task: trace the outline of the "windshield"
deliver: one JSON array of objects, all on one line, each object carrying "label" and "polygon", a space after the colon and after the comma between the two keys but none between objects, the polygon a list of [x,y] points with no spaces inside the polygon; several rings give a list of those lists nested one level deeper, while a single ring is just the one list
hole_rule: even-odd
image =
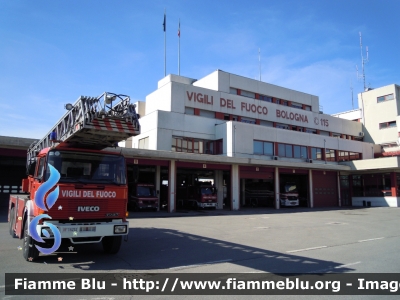
[{"label": "windshield", "polygon": [[297,186],[294,184],[286,184],[285,187],[285,192],[290,193],[296,193],[297,191]]},{"label": "windshield", "polygon": [[152,196],[152,197],[156,196],[154,188],[145,186],[138,186],[137,189],[137,196],[147,197]]},{"label": "windshield", "polygon": [[210,187],[202,187],[201,190],[201,194],[210,195],[215,193],[215,192],[214,188]]},{"label": "windshield", "polygon": [[[61,177],[59,182],[99,183],[104,184],[111,183],[121,185],[126,183],[125,161],[123,157],[118,155],[111,155],[98,153],[84,153],[53,150],[48,153],[48,163],[54,166],[60,173]],[[46,177],[46,181],[49,176],[49,171],[47,168]]]}]

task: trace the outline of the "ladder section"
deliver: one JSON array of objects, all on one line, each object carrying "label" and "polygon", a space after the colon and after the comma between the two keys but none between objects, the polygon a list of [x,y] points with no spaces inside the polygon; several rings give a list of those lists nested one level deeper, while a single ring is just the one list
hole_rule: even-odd
[{"label": "ladder section", "polygon": [[73,106],[71,103],[66,105],[67,112],[46,135],[43,139],[32,144],[28,149],[27,166],[33,161],[39,151],[47,147],[58,145],[65,147],[71,147],[93,149],[103,149],[107,147],[113,147],[117,143],[130,137],[140,134],[140,130],[139,117],[136,112],[135,105],[130,103],[130,96],[105,92],[99,97],[80,96]]}]

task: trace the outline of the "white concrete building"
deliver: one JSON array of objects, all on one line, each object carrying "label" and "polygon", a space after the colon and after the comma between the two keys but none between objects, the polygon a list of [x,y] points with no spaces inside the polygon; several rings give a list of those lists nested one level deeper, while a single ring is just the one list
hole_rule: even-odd
[{"label": "white concrete building", "polygon": [[398,186],[400,182],[399,169],[400,141],[399,143],[400,121],[400,86],[393,84],[375,89],[368,89],[358,95],[358,104],[359,108],[356,110],[335,114],[335,117],[359,121],[363,126],[364,141],[374,144],[375,154],[376,159],[353,162],[348,164],[352,169],[353,178],[358,177],[360,183],[363,187],[363,194],[358,192],[357,198],[353,195],[353,205],[363,205],[362,201],[370,201],[372,205],[381,206],[400,206]]},{"label": "white concrete building", "polygon": [[[359,141],[362,131],[362,124],[319,113],[319,101],[318,97],[217,70],[204,78],[197,80],[174,75],[170,75],[159,81],[157,90],[146,97],[146,102],[137,103],[141,117],[141,134],[132,139],[131,147],[145,149],[225,155],[235,157],[256,158],[266,160],[278,159],[301,162],[311,158],[314,163],[335,163],[348,160],[374,157],[370,145]],[[283,144],[310,147],[307,152],[299,153],[297,147],[291,154],[279,149],[278,144]],[[261,152],[256,141],[277,143],[272,152]],[[185,141],[193,142],[188,148]],[[328,149],[332,152],[325,152],[321,149]]]},{"label": "white concrete building", "polygon": [[[156,187],[161,203],[167,204],[170,213],[177,210],[186,188],[202,181],[208,181],[217,188],[218,209],[226,208],[236,210],[246,206],[265,206],[279,209],[287,185],[297,185],[299,205],[310,207],[367,206],[399,206],[400,163],[398,141],[399,131],[397,127],[399,115],[399,86],[392,85],[359,94],[359,109],[332,115],[323,114],[320,110],[319,97],[218,70],[199,80],[170,74],[159,81],[157,89],[146,97],[146,101],[137,103],[137,111],[140,115],[141,134],[127,140],[121,148],[109,151],[122,152],[127,159],[128,179],[136,182],[153,183]],[[19,156],[18,161],[23,172],[23,151],[10,144],[6,136],[3,142],[0,138],[0,163],[7,166],[11,156]],[[6,199],[11,187],[21,182],[17,175],[4,184],[2,199]]]},{"label": "white concrete building", "polygon": [[[246,195],[250,186],[256,185],[258,189],[273,189],[275,201],[272,205],[279,209],[279,182],[283,180],[293,180],[304,186],[303,194],[307,207],[351,205],[353,196],[348,187],[353,161],[361,162],[373,159],[375,154],[380,151],[380,147],[363,141],[364,133],[363,124],[359,121],[358,110],[351,120],[324,114],[320,112],[319,98],[315,96],[217,70],[204,78],[197,80],[171,74],[159,81],[157,90],[146,97],[146,102],[137,103],[141,119],[141,133],[125,145],[133,148],[173,152],[177,162],[184,153],[191,153],[194,160],[205,162],[219,160],[223,157],[230,158],[230,173],[231,209],[237,209],[247,204]],[[221,176],[216,169],[215,177]],[[340,189],[342,183],[344,188]]]}]

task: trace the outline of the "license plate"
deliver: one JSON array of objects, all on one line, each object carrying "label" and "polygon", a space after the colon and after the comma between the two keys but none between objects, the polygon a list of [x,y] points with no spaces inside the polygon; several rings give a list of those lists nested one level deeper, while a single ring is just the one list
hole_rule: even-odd
[{"label": "license plate", "polygon": [[80,227],[80,232],[95,232],[96,230],[96,226],[82,226],[84,227]]},{"label": "license plate", "polygon": [[76,228],[71,227],[67,227],[65,228],[64,226],[63,231],[64,232],[75,232],[79,230]]}]

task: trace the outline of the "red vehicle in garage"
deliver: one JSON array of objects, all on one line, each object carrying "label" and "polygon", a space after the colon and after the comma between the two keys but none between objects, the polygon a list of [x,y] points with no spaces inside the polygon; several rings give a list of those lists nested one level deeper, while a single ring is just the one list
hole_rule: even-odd
[{"label": "red vehicle in garage", "polygon": [[136,210],[144,210],[148,209],[152,210],[157,211],[159,206],[159,202],[155,188],[153,184],[145,184],[139,183],[137,184],[133,184],[129,186],[129,193],[128,206]]},{"label": "red vehicle in garage", "polygon": [[215,187],[209,182],[199,182],[192,186],[186,186],[178,187],[177,192],[177,201],[179,205],[187,207],[196,208],[217,208],[217,191]]},{"label": "red vehicle in garage", "polygon": [[299,194],[298,192],[296,183],[290,182],[285,182],[280,185],[280,205],[283,206],[299,206]]},{"label": "red vehicle in garage", "polygon": [[102,242],[104,251],[108,253],[115,253],[119,251],[123,236],[128,235],[129,225],[126,219],[127,213],[127,199],[128,189],[126,181],[126,164],[123,156],[114,152],[101,150],[129,137],[140,133],[140,127],[134,105],[130,104],[129,96],[105,93],[98,97],[80,97],[74,105],[70,104],[66,105],[68,111],[43,139],[30,145],[27,155],[27,178],[23,179],[22,188],[26,194],[10,196],[8,217],[10,234],[23,240],[22,254],[25,259],[31,261],[38,257],[40,252],[50,254],[49,250],[57,251],[62,239],[67,239],[73,244]]}]

